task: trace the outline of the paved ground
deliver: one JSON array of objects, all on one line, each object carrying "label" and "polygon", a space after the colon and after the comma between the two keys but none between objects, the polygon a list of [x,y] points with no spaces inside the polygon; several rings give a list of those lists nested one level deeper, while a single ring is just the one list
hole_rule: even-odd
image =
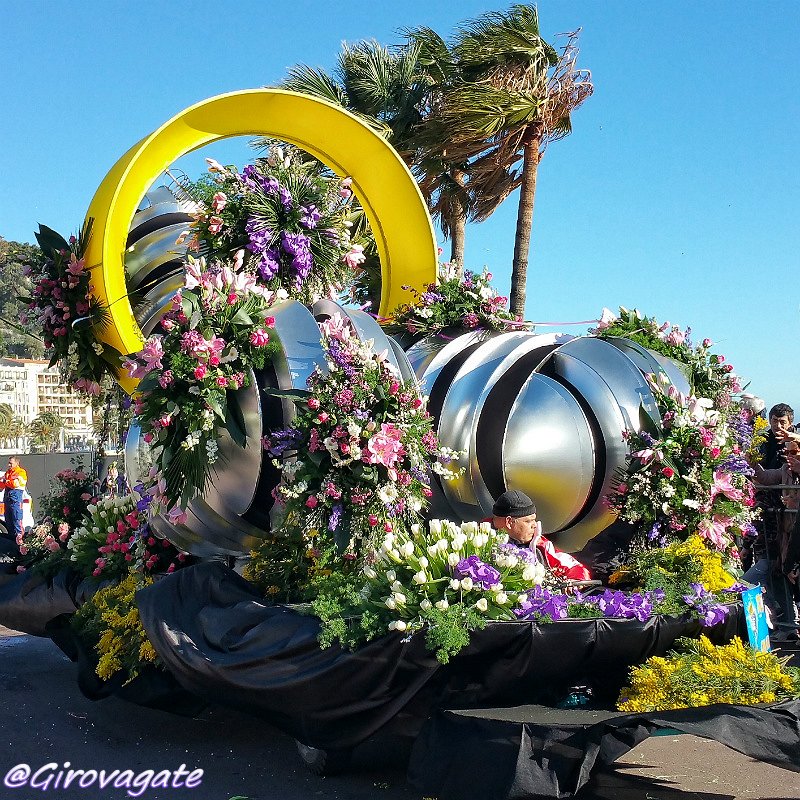
[{"label": "paved ground", "polygon": [[[420,800],[420,795],[405,783],[405,749],[396,742],[381,741],[365,746],[357,756],[357,771],[338,778],[319,778],[309,773],[298,758],[293,741],[261,721],[223,709],[211,709],[197,719],[186,719],[134,706],[112,698],[95,703],[85,699],[76,688],[74,667],[49,640],[20,635],[0,627],[0,683],[3,717],[0,727],[0,800],[122,800],[126,790],[51,786],[47,789],[9,788],[4,783],[12,767],[24,763],[35,769],[53,761],[53,782],[67,760],[71,769],[100,770],[177,770],[183,763],[187,770],[203,769],[202,783],[195,788],[150,789],[141,796],[150,800],[225,800],[238,795],[254,800],[299,800],[308,798]],[[579,800],[796,800],[800,795],[800,775],[756,762],[713,742],[686,736],[652,738],[635,748],[613,769],[601,774],[579,795]]]}]

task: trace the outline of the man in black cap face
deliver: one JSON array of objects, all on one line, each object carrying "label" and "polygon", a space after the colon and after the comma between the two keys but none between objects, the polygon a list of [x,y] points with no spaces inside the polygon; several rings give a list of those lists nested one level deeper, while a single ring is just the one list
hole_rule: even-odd
[{"label": "man in black cap face", "polygon": [[552,543],[542,535],[541,524],[537,519],[535,505],[530,497],[523,492],[515,490],[505,492],[497,498],[492,509],[492,524],[495,529],[508,531],[510,539],[519,546],[528,548],[539,553],[552,571],[557,577],[583,581],[592,579],[588,569],[569,554],[558,550]]}]

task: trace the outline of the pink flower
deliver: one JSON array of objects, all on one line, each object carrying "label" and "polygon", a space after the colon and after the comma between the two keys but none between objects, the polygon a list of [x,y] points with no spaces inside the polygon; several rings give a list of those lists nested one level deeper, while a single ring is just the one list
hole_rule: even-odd
[{"label": "pink flower", "polygon": [[19,565],[16,568],[16,572],[18,573],[22,573],[26,571],[26,567]]},{"label": "pink flower", "polygon": [[181,509],[180,505],[177,503],[168,511],[168,519],[171,524],[178,525],[185,524],[188,519],[188,513]]},{"label": "pink flower", "polygon": [[619,494],[623,494],[627,493],[628,489],[628,485],[625,482],[618,484],[617,491]]},{"label": "pink flower", "polygon": [[262,347],[267,345],[269,341],[269,334],[263,328],[259,327],[250,334],[250,341],[253,346],[258,347]]},{"label": "pink flower", "polygon": [[323,424],[331,417],[327,412],[322,411],[317,415],[316,420],[318,423]]},{"label": "pink flower", "polygon": [[154,436],[152,432],[148,432],[143,435],[143,437],[144,441],[149,444],[153,441]]},{"label": "pink flower", "polygon": [[352,183],[352,178],[349,177],[342,180],[340,185],[339,194],[341,197],[346,199],[350,197],[352,193],[351,187]]},{"label": "pink flower", "polygon": [[661,472],[665,477],[669,478],[673,477],[675,473],[673,469],[667,466],[663,468],[662,468]]},{"label": "pink flower", "polygon": [[700,522],[698,526],[698,534],[703,538],[707,539],[713,543],[717,549],[724,550],[729,542],[729,538],[726,534],[726,530],[732,521],[731,518],[718,515],[714,515],[712,520],[705,519]]},{"label": "pink flower", "polygon": [[174,376],[171,370],[165,370],[159,378],[158,380],[159,384],[162,388],[166,388],[168,385],[172,384],[174,380]]},{"label": "pink flower", "polygon": [[213,195],[212,201],[212,207],[215,213],[220,213],[224,209],[227,204],[227,195],[223,192],[218,192]]},{"label": "pink flower", "polygon": [[342,258],[348,267],[352,270],[357,268],[366,261],[366,257],[363,252],[364,249],[362,245],[356,244],[352,244],[350,251]]},{"label": "pink flower", "polygon": [[714,473],[713,483],[711,489],[711,500],[713,501],[716,496],[721,494],[736,502],[742,500],[744,495],[737,487],[733,485],[731,481],[732,475],[729,473],[718,471]]},{"label": "pink flower", "polygon": [[203,380],[207,373],[207,368],[205,364],[201,363],[194,370],[194,376],[196,380]]},{"label": "pink flower", "polygon": [[317,507],[319,501],[314,495],[310,495],[306,500],[305,504],[308,508],[313,509]]},{"label": "pink flower", "polygon": [[[59,534],[69,534],[69,525],[66,521],[62,521],[57,525],[57,530]],[[87,497],[88,500],[88,494]]]},{"label": "pink flower", "polygon": [[275,320],[274,316],[266,316],[264,319],[264,325],[267,327],[274,327],[275,324]]},{"label": "pink flower", "polygon": [[702,347],[708,349],[706,348],[710,348],[713,344],[713,341],[709,338],[705,338],[702,342]]},{"label": "pink flower", "polygon": [[607,308],[603,307],[600,319],[595,330],[600,331],[604,330],[611,326],[617,319],[616,314]]},{"label": "pink flower", "polygon": [[82,493],[80,497],[81,497],[81,500],[86,501],[90,500],[91,496],[89,493]]},{"label": "pink flower", "polygon": [[234,292],[230,292],[228,295],[227,300],[227,304],[229,305],[233,305],[239,300],[238,295]]},{"label": "pink flower", "polygon": [[216,380],[216,385],[221,388],[226,388],[228,384],[228,379],[224,376],[218,376]]},{"label": "pink flower", "polygon": [[387,521],[384,526],[384,530],[388,533],[392,532],[393,529],[391,524]]},{"label": "pink flower", "polygon": [[170,414],[164,414],[158,419],[157,424],[163,428],[167,428],[171,424],[172,418]]},{"label": "pink flower", "polygon": [[367,462],[374,464],[379,463],[388,468],[393,467],[401,457],[406,454],[402,442],[402,431],[392,424],[382,423],[380,431],[376,432],[368,441],[366,448],[367,452],[366,457]]},{"label": "pink flower", "polygon": [[209,226],[208,224],[209,233],[216,234],[220,231],[223,226],[224,222],[222,218],[217,216],[213,216],[208,220]]},{"label": "pink flower", "polygon": [[317,399],[312,397],[307,400],[307,405],[309,409],[314,410],[319,409],[320,405],[320,401]]},{"label": "pink flower", "polygon": [[376,526],[378,523],[378,518],[374,515],[369,515],[368,519],[370,526]]},{"label": "pink flower", "polygon": [[175,322],[171,318],[163,317],[160,323],[163,330],[168,331],[172,330],[175,326]]}]

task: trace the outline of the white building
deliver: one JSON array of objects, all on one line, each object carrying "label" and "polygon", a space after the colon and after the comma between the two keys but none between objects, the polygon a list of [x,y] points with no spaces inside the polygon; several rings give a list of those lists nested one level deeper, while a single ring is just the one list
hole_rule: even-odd
[{"label": "white building", "polygon": [[13,410],[14,416],[19,417],[27,427],[41,412],[54,412],[65,421],[64,440],[76,445],[87,444],[92,440],[92,409],[85,397],[71,388],[63,379],[57,367],[48,367],[48,361],[0,358],[0,404],[8,404]]}]

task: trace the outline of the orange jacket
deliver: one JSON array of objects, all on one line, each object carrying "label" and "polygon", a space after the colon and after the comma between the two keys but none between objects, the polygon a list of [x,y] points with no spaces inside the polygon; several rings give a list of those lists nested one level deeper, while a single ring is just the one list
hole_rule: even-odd
[{"label": "orange jacket", "polygon": [[26,487],[27,483],[27,474],[24,468],[17,466],[6,471],[4,478],[4,488],[11,489],[22,489]]}]

